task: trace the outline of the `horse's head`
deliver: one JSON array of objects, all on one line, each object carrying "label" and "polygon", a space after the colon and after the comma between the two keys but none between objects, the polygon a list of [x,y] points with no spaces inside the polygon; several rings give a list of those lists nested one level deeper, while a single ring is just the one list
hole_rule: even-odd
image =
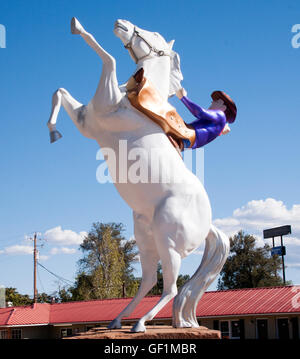
[{"label": "horse's head", "polygon": [[137,64],[144,60],[149,59],[166,56],[170,59],[170,77],[169,96],[173,96],[180,87],[180,82],[183,78],[180,68],[180,59],[178,54],[172,50],[174,40],[168,42],[158,33],[144,30],[134,25],[130,22],[126,20],[120,20],[120,19],[115,22],[114,29],[115,34],[123,43],[126,49],[128,49],[131,57]]}]

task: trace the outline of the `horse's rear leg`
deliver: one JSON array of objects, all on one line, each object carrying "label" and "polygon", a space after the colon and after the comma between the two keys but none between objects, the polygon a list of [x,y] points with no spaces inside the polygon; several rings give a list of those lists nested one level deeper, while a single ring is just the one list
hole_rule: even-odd
[{"label": "horse's rear leg", "polygon": [[56,141],[63,136],[56,130],[56,126],[58,114],[61,106],[62,105],[72,120],[81,132],[84,119],[84,105],[82,104],[72,97],[68,91],[60,87],[53,95],[52,100],[52,108],[49,120],[47,124],[50,132],[50,141],[51,143]]},{"label": "horse's rear leg", "polygon": [[99,113],[107,113],[113,111],[120,101],[122,97],[119,87],[116,74],[116,62],[113,56],[103,49],[92,35],[86,31],[76,18],[72,18],[71,23],[71,30],[72,34],[80,34],[85,41],[98,55],[103,61],[103,65],[101,77],[95,94],[91,102],[95,111]]},{"label": "horse's rear leg", "polygon": [[156,246],[158,252],[161,260],[163,279],[163,293],[158,303],[145,315],[136,323],[132,329],[133,332],[145,332],[145,322],[152,320],[157,313],[172,299],[177,295],[177,280],[181,264],[181,255],[177,249],[181,247],[178,244],[178,237],[183,235],[180,230],[180,226],[183,231],[185,230],[181,224],[182,218],[182,212],[178,208],[177,198],[171,197],[167,197],[162,201],[160,205],[156,208],[152,224],[152,228]]},{"label": "horse's rear leg", "polygon": [[177,292],[177,286],[176,284],[181,264],[181,255],[172,248],[166,247],[160,251],[163,276],[163,292],[161,297],[158,303],[145,315],[135,324],[131,330],[133,332],[146,332],[145,322],[152,320],[159,311],[172,299],[176,296]]},{"label": "horse's rear leg", "polygon": [[136,295],[132,300],[118,316],[109,324],[108,329],[117,329],[121,328],[121,321],[123,317],[128,317],[133,311],[140,302],[145,296],[154,286],[157,282],[157,265],[159,259],[157,253],[152,252],[149,250],[145,253],[140,253],[140,257],[142,268],[142,281],[140,285],[139,289]]}]

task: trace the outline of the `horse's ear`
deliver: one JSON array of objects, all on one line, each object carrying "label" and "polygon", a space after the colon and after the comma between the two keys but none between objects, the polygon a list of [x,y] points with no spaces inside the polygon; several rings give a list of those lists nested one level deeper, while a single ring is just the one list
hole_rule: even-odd
[{"label": "horse's ear", "polygon": [[175,40],[170,40],[172,41],[168,42],[169,49],[171,50],[173,47]]}]

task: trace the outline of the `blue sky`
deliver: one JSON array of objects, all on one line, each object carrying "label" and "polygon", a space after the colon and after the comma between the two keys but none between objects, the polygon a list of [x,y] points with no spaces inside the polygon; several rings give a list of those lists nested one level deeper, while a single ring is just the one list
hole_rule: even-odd
[{"label": "blue sky", "polygon": [[[95,91],[101,71],[101,61],[81,38],[70,34],[70,18],[76,16],[101,45],[116,58],[119,83],[125,82],[136,68],[120,41],[112,33],[114,21],[118,18],[126,19],[143,28],[161,33],[167,40],[175,39],[174,50],[180,54],[185,87],[191,99],[206,107],[210,102],[210,93],[217,89],[226,90],[238,105],[238,116],[229,135],[222,136],[205,148],[205,185],[211,201],[215,223],[230,235],[241,228],[256,235],[261,243],[262,229],[283,224],[292,224],[293,235],[286,239],[287,251],[287,278],[299,284],[300,256],[300,171],[299,166],[300,100],[300,50],[292,47],[292,25],[300,23],[300,1],[189,1],[188,5],[181,1],[84,1],[27,1],[5,0],[0,3],[0,23],[6,27],[6,48],[0,48],[0,73],[1,165],[0,188],[1,201],[0,264],[0,284],[16,287],[22,293],[32,293],[32,257],[29,247],[31,243],[23,238],[37,231],[47,240],[40,250],[41,263],[54,272],[70,280],[74,279],[79,252],[80,232],[87,232],[96,221],[125,223],[128,239],[133,233],[131,210],[120,197],[112,184],[99,184],[96,180],[96,170],[99,163],[96,159],[97,143],[81,136],[62,108],[57,127],[65,137],[58,142],[50,146],[46,124],[50,111],[52,93],[59,87],[65,87],[81,103],[88,103]],[[55,279],[40,268],[38,290],[52,292],[58,288]],[[200,262],[201,255],[195,254],[184,260],[181,272],[192,274]],[[171,101],[187,122],[193,119],[175,98]],[[136,276],[141,274],[137,264]]]}]

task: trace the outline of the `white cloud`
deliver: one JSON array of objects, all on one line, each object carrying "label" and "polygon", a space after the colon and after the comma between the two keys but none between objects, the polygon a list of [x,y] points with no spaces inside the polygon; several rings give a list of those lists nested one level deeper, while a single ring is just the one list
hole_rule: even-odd
[{"label": "white cloud", "polygon": [[300,269],[300,263],[289,263],[288,267],[291,268],[295,268]]},{"label": "white cloud", "polygon": [[78,245],[82,243],[86,235],[88,233],[83,231],[78,233],[71,230],[63,230],[61,226],[58,226],[48,230],[44,233],[44,238],[49,242],[55,243],[59,245],[64,245],[62,244],[69,245]]},{"label": "white cloud", "polygon": [[49,256],[45,255],[42,255],[38,254],[38,260],[41,261],[45,261],[49,259]]},{"label": "white cloud", "polygon": [[60,248],[54,247],[50,250],[50,254],[54,255],[62,253],[63,254],[72,254],[76,253],[76,249],[72,248],[62,247]]},{"label": "white cloud", "polygon": [[293,239],[293,244],[300,245],[300,205],[296,204],[290,209],[287,208],[282,201],[278,201],[272,198],[268,198],[264,200],[254,200],[247,203],[246,205],[234,210],[231,217],[213,220],[215,225],[229,235],[232,235],[241,229],[246,230],[254,234],[262,235],[262,230],[283,225],[290,224],[292,227]]},{"label": "white cloud", "polygon": [[26,255],[28,254],[32,255],[33,253],[33,246],[23,245],[12,245],[14,246],[9,246],[0,251],[0,254],[17,255]]},{"label": "white cloud", "polygon": [[[264,200],[252,200],[240,208],[235,209],[230,217],[215,219],[214,221],[214,225],[223,231],[229,236],[232,236],[242,229],[247,233],[254,235],[257,239],[257,245],[262,246],[266,243],[272,246],[272,240],[263,240],[263,230],[266,229],[283,225],[291,225],[292,231],[292,235],[286,236],[284,238],[284,244],[287,248],[287,266],[291,268],[296,268],[300,269],[300,263],[297,255],[300,250],[300,204],[294,204],[289,210],[283,202],[272,198],[268,198]],[[275,245],[280,245],[279,239],[275,237]]]}]

